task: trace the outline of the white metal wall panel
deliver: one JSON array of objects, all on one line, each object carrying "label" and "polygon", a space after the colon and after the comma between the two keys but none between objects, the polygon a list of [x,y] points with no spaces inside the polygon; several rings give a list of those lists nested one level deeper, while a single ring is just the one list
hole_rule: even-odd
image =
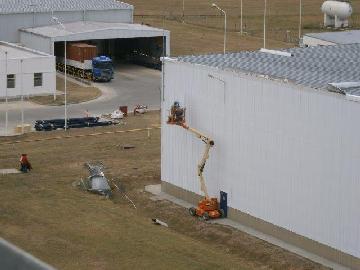
[{"label": "white metal wall panel", "polygon": [[20,43],[24,46],[28,48],[34,49],[48,54],[53,55],[53,43],[51,39],[52,38],[48,38],[37,35],[32,34],[32,33],[21,31],[20,34]]},{"label": "white metal wall panel", "polygon": [[205,170],[205,178],[211,195],[218,196],[220,190],[228,192],[229,206],[314,240],[360,258],[360,196],[360,127],[353,118],[360,115],[360,103],[346,100],[343,96],[264,79],[249,75],[242,75],[230,72],[217,71],[206,67],[167,61],[165,67],[164,99],[162,103],[162,180],[200,194],[200,188],[196,173],[196,166],[201,157],[204,145],[196,137],[179,127],[166,125],[165,121],[171,105],[175,99],[187,107],[187,120],[189,125],[212,137],[215,141],[215,146],[211,151],[209,162]]},{"label": "white metal wall panel", "polygon": [[[169,56],[170,54],[170,32],[168,31],[160,32],[162,31],[153,31],[149,30],[141,31],[114,30],[113,30],[109,30],[105,31],[100,31],[89,33],[85,33],[75,34],[65,37],[67,41],[75,41],[95,39],[107,39],[126,38],[149,37],[157,37],[163,35],[166,37],[166,55]],[[53,55],[53,45],[54,41],[63,41],[65,38],[63,37],[57,37],[53,39],[45,37],[28,32],[20,31],[20,43],[26,47],[41,51]]]},{"label": "white metal wall panel", "polygon": [[93,11],[87,11],[85,14],[85,20],[93,21],[108,22],[128,23],[132,23],[133,21],[132,14],[132,10],[130,9],[126,9],[122,10],[113,10]]},{"label": "white metal wall panel", "polygon": [[[12,97],[19,96],[23,93],[23,95],[30,95],[51,94],[55,93],[56,89],[56,82],[55,61],[54,57],[50,56],[48,57],[44,57],[24,59],[23,62],[22,67],[20,67],[20,59],[12,59],[8,60],[7,70],[8,70],[7,74],[15,74],[16,81],[15,84],[15,88],[8,89],[7,93],[8,97]],[[5,97],[6,93],[6,82],[5,65],[5,61],[0,61],[0,96],[1,98]],[[34,73],[43,73],[43,85],[39,87],[34,87]]]},{"label": "white metal wall panel", "polygon": [[303,44],[309,46],[323,46],[332,45],[336,45],[336,43],[331,42],[312,37],[304,35],[303,38]]},{"label": "white metal wall panel", "polygon": [[0,14],[0,25],[3,27],[0,27],[0,40],[10,42],[16,43],[20,42],[20,38],[19,29],[43,26],[48,25],[55,24],[52,21],[52,16],[58,17],[61,22],[66,23],[85,20],[92,21],[112,22],[127,23],[132,23],[132,10],[131,9],[127,10],[119,10],[97,11],[78,11],[54,12],[54,15],[50,12],[46,13],[38,13],[10,14]]}]

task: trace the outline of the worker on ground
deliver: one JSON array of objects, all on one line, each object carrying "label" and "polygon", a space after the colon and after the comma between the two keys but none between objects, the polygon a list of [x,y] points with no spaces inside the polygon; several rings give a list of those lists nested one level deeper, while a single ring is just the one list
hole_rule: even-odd
[{"label": "worker on ground", "polygon": [[20,158],[20,171],[24,173],[26,173],[32,169],[31,163],[28,161],[27,154],[22,154]]}]

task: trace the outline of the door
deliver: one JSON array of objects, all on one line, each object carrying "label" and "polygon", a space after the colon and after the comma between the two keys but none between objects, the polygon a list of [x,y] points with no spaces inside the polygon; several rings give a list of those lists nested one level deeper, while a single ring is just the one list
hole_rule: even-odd
[{"label": "door", "polygon": [[228,209],[227,202],[227,193],[222,191],[220,191],[220,210],[221,208],[224,212],[224,216],[226,219],[227,215],[227,211]]}]

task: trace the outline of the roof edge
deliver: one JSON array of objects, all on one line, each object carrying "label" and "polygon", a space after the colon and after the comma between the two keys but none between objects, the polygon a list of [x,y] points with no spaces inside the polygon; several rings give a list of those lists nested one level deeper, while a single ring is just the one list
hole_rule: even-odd
[{"label": "roof edge", "polygon": [[36,50],[26,47],[22,46],[12,43],[4,41],[0,41],[0,45],[4,45],[10,47],[20,50],[28,52],[35,54],[36,54],[42,57],[47,57],[52,56],[54,55],[49,54]]}]

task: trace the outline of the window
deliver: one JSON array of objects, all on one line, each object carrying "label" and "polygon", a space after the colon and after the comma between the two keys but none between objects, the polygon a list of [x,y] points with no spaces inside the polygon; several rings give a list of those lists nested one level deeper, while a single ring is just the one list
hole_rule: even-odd
[{"label": "window", "polygon": [[42,75],[44,74],[40,73],[34,73],[34,87],[37,87],[42,86],[43,82],[43,77]]},{"label": "window", "polygon": [[8,74],[7,77],[7,88],[15,88],[15,81],[16,77],[15,74]]},{"label": "window", "polygon": [[93,64],[94,68],[107,69],[111,69],[113,67],[112,62],[94,62]]}]

